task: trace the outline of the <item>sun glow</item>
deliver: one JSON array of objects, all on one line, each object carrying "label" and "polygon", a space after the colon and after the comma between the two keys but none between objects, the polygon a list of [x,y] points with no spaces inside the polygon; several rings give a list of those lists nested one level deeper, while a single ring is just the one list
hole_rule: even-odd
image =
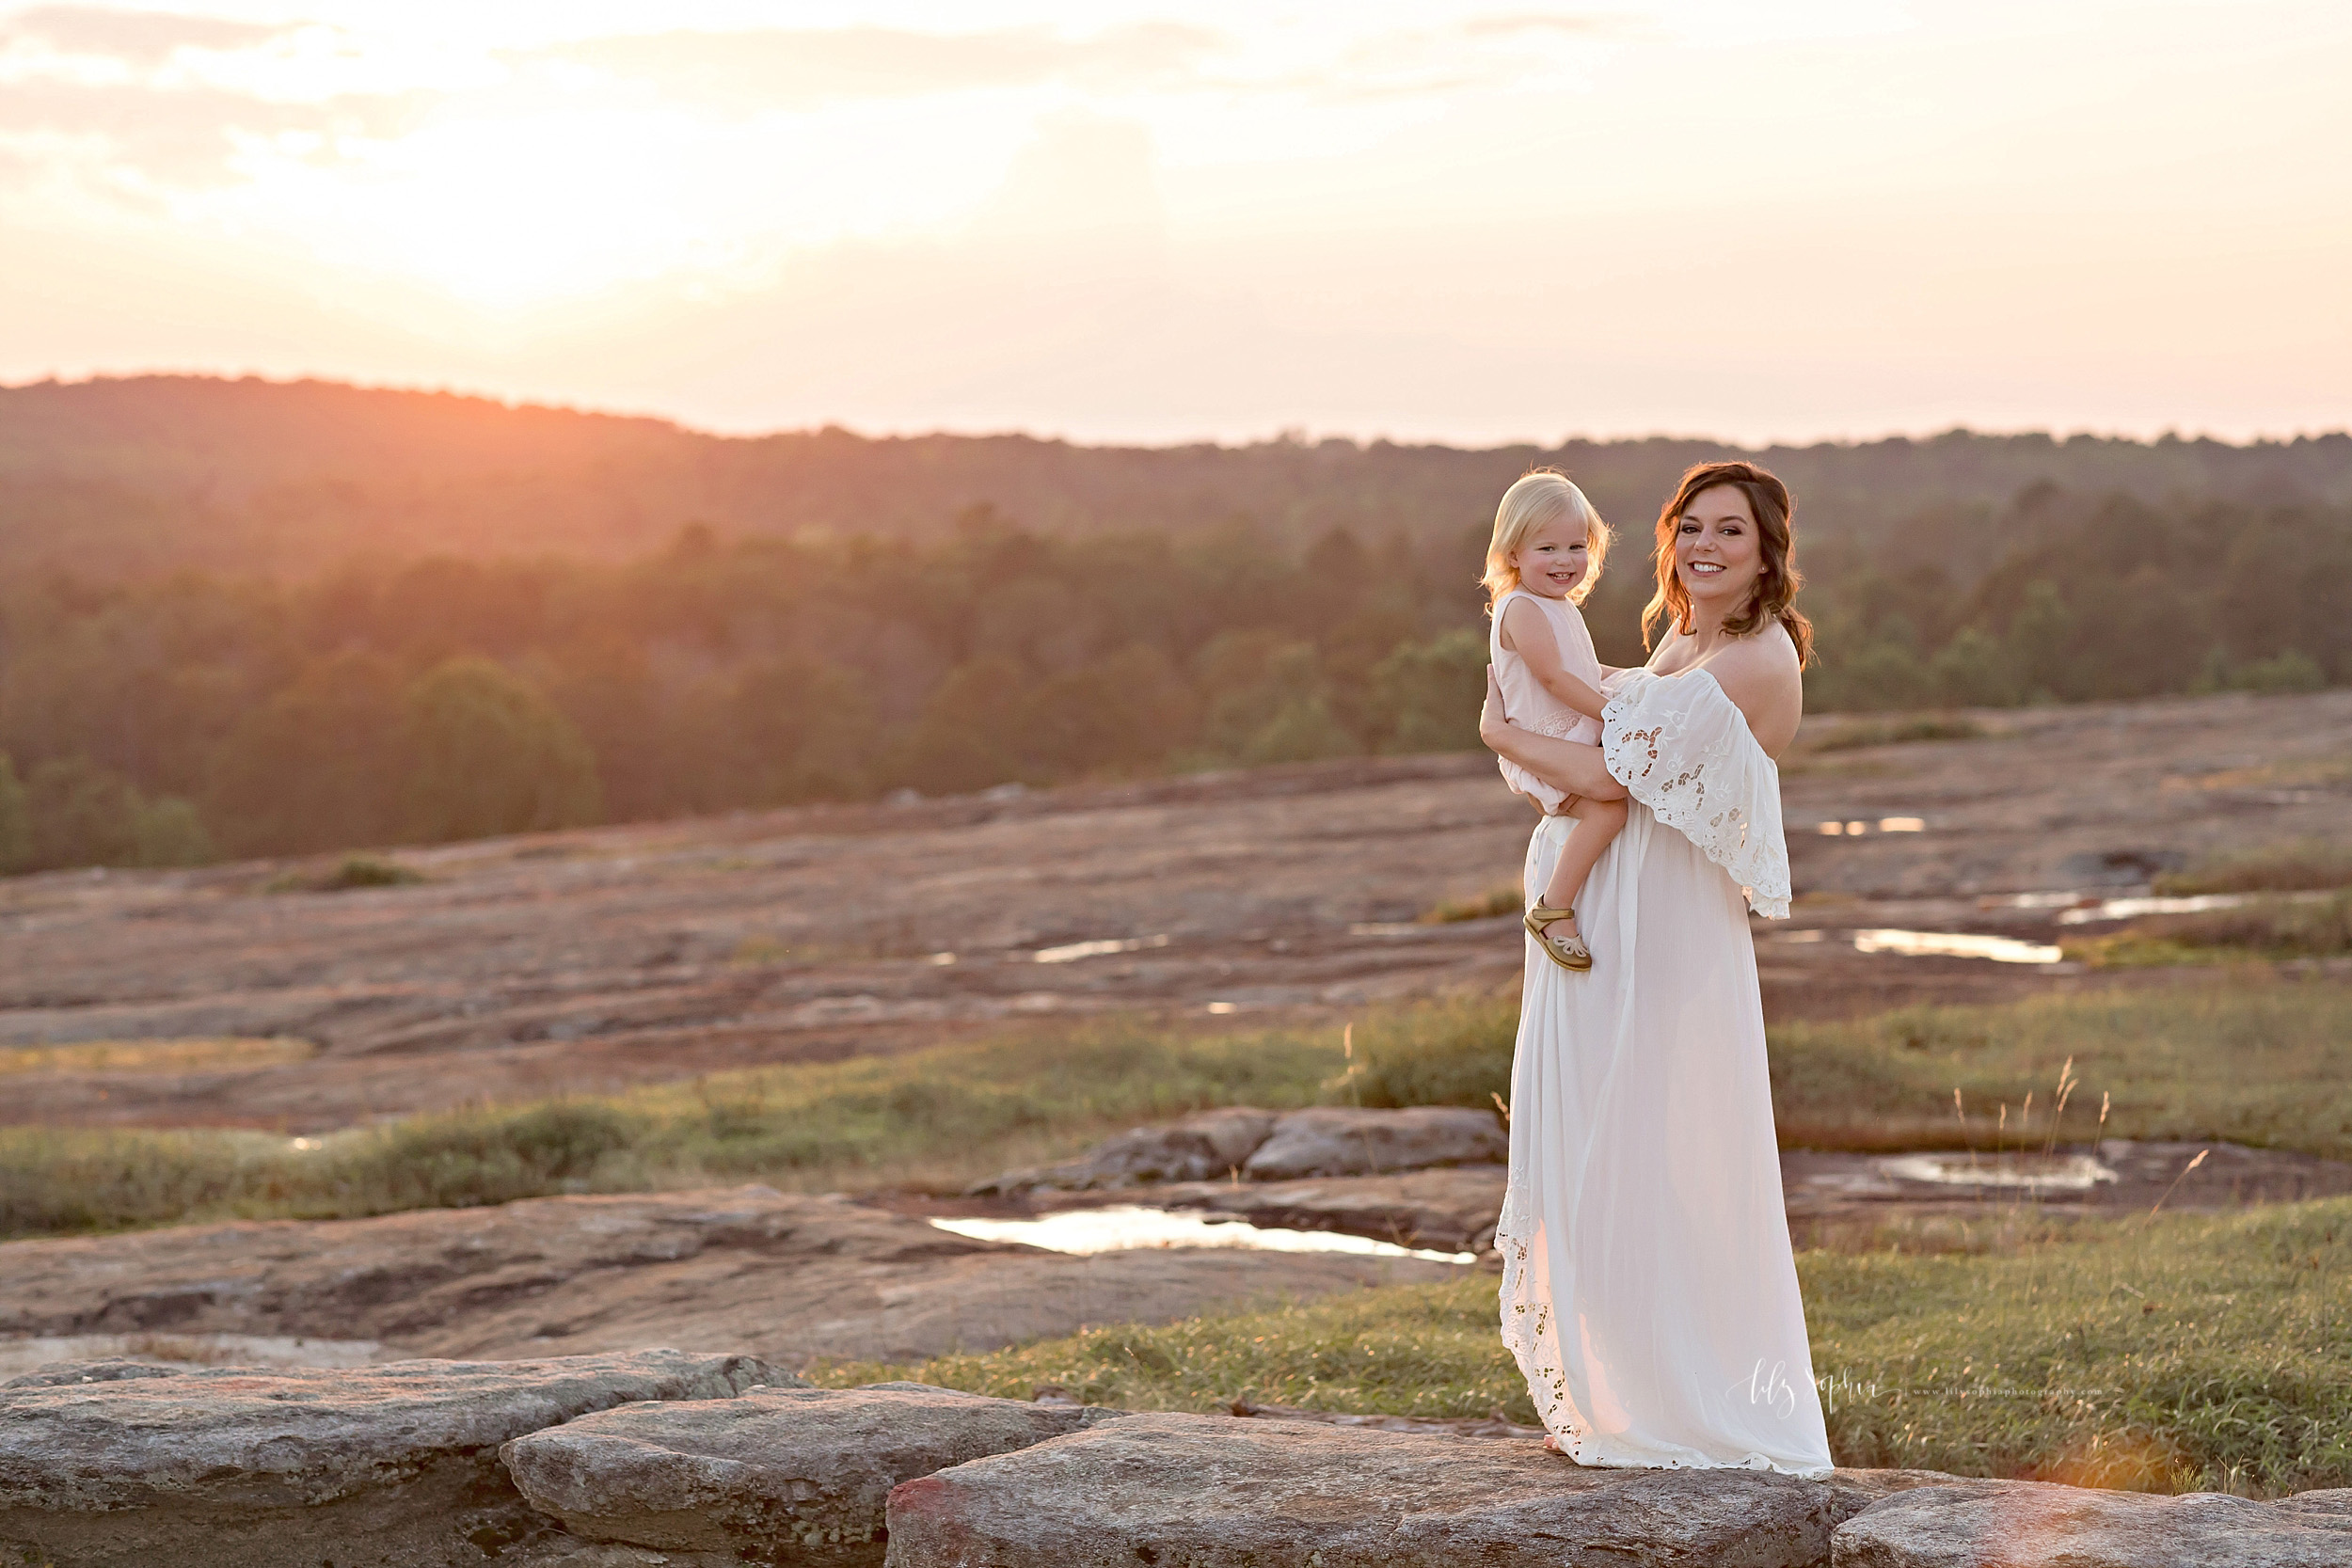
[{"label": "sun glow", "polygon": [[[2337,281],[2352,264],[2352,166],[2301,154],[2351,140],[2352,13],[2316,4],[1989,5],[1645,3],[1606,10],[1366,5],[1333,13],[1239,4],[686,0],[659,13],[612,0],[566,6],[197,1],[140,11],[44,4],[0,14],[0,378],[164,365],[458,382],[511,394],[653,407],[732,428],[838,419],[880,428],[1023,426],[1120,438],[1254,435],[1290,426],[1470,438],[1701,428],[1738,437],[1875,432],[1951,422],[2279,432],[2343,422],[2339,366],[2352,341]],[[1679,356],[1736,327],[1754,361],[1692,377]]]}]

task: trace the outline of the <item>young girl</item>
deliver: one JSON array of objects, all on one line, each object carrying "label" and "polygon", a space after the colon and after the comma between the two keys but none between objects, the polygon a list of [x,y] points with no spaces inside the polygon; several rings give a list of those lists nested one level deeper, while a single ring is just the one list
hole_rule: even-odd
[{"label": "young girl", "polygon": [[[1598,578],[1610,538],[1607,526],[1577,486],[1557,471],[1537,469],[1514,483],[1498,507],[1483,583],[1490,594],[1490,653],[1508,719],[1522,727],[1581,743],[1597,744],[1603,699],[1598,688],[1603,671],[1578,609]],[[1523,919],[1529,932],[1547,955],[1567,971],[1589,971],[1594,960],[1577,925],[1573,902],[1598,857],[1626,823],[1628,808],[1621,786],[1607,798],[1567,797],[1502,758],[1500,768],[1510,786],[1549,813],[1568,815],[1578,823],[1563,848],[1549,884]]]}]

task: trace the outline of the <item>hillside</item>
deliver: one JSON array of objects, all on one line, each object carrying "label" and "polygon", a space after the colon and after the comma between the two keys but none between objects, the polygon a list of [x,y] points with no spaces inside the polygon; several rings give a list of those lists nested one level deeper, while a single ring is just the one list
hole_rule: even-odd
[{"label": "hillside", "polygon": [[[838,429],[725,438],[659,420],[324,383],[153,376],[0,388],[0,566],[63,565],[83,576],[122,578],[184,566],[302,576],[352,556],[634,555],[664,544],[693,520],[725,534],[940,536],[956,516],[983,504],[1041,533],[1200,532],[1243,520],[1295,546],[1341,527],[1365,538],[1449,536],[1478,523],[1512,477],[1538,461],[1568,467],[1612,519],[1640,528],[1682,467],[1730,450],[1711,440],[1669,438],[1479,450],[1335,440],[1150,449],[1089,447],[1021,436],[865,438]],[[1767,449],[1756,455],[1792,483],[1810,538],[1871,537],[1905,518],[1963,518],[2005,506],[2030,485],[2159,501],[2207,496],[2263,505],[2352,502],[2352,436],[2249,445],[1952,433],[1928,439]]]}]

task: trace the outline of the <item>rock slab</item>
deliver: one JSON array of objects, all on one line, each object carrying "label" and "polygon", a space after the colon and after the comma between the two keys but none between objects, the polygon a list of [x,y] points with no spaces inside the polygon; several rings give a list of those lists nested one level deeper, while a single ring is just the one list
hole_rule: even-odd
[{"label": "rock slab", "polygon": [[1250,1107],[1223,1107],[1197,1114],[1170,1123],[1134,1129],[1104,1141],[1076,1159],[1052,1165],[1009,1172],[968,1189],[973,1194],[1016,1195],[1038,1189],[1086,1190],[1144,1183],[1214,1180],[1239,1169],[1273,1132],[1279,1118],[1275,1113]]},{"label": "rock slab", "polygon": [[378,1344],[388,1355],[502,1361],[618,1352],[657,1344],[728,1345],[786,1367],[827,1356],[902,1362],[1068,1334],[1091,1324],[1170,1321],[1242,1301],[1310,1297],[1358,1287],[1452,1277],[1454,1266],[1402,1258],[1153,1247],[1081,1257],[953,1234],[926,1222],[847,1200],[746,1188],[533,1199],[478,1209],[420,1211],[359,1220],[250,1222],[0,1243],[0,1338],[87,1336],[278,1337]]},{"label": "rock slab", "polygon": [[1293,1181],[1178,1183],[1150,1194],[1153,1204],[1171,1209],[1196,1208],[1236,1216],[1260,1227],[1338,1231],[1420,1248],[1479,1253],[1491,1245],[1505,1190],[1507,1166],[1473,1164],[1374,1177],[1310,1178]]},{"label": "rock slab", "polygon": [[2308,1492],[2271,1504],[2219,1493],[2160,1496],[2085,1489],[2050,1483],[2009,1482],[1916,1488],[1876,1501],[1839,1527],[1832,1539],[1832,1568],[2352,1568],[2352,1489]]},{"label": "rock slab", "polygon": [[1505,1163],[1509,1153],[1508,1137],[1493,1112],[1461,1107],[1422,1106],[1397,1110],[1369,1110],[1337,1107],[1315,1108],[1285,1114],[1242,1166],[1242,1175],[1253,1180],[1285,1180],[1311,1177],[1372,1175],[1442,1166]]},{"label": "rock slab", "polygon": [[253,1568],[383,1565],[387,1568],[444,1568],[482,1562],[546,1529],[509,1481],[496,1450],[509,1439],[594,1411],[642,1401],[704,1401],[798,1380],[747,1356],[657,1351],[509,1363],[401,1362],[357,1370],[156,1370],[124,1362],[49,1369],[0,1389],[0,1545],[78,1568]]},{"label": "rock slab", "polygon": [[559,1520],[574,1537],[674,1551],[731,1552],[749,1561],[775,1564],[882,1565],[886,1509],[891,1490],[904,1481],[1088,1428],[1120,1413],[1095,1407],[1033,1404],[914,1384],[887,1384],[854,1389],[775,1389],[691,1405],[640,1404],[601,1412],[508,1442],[501,1455],[518,1489],[534,1508]]},{"label": "rock slab", "polygon": [[1531,1440],[1408,1435],[1302,1423],[1182,1415],[1137,1415],[900,1484],[888,1500],[889,1568],[1130,1568],[1153,1562],[1195,1568],[1414,1568],[1476,1562],[1486,1568],[1629,1568],[1646,1564],[1723,1568],[1810,1568],[1828,1560],[1832,1530],[1846,1511],[1832,1486],[1757,1470],[1581,1470]]}]

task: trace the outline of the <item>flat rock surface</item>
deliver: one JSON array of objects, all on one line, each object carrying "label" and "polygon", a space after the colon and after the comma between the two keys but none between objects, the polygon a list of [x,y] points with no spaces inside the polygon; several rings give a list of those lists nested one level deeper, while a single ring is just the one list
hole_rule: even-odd
[{"label": "flat rock surface", "polygon": [[779,1389],[692,1404],[642,1405],[599,1413],[509,1442],[502,1457],[522,1496],[578,1537],[672,1550],[732,1551],[755,1561],[882,1564],[886,1505],[891,1489],[903,1481],[1087,1428],[1120,1413],[1091,1407],[1025,1403],[906,1383],[850,1389]]},{"label": "flat rock surface", "polygon": [[[1888,1206],[1967,1211],[2030,1200],[2048,1210],[2143,1212],[2161,1200],[2167,1210],[2218,1210],[2257,1203],[2301,1201],[2352,1193],[2352,1163],[2225,1143],[2108,1139],[2098,1145],[2060,1147],[2057,1163],[2027,1154],[1940,1150],[1924,1156],[1789,1150],[1781,1155],[1784,1193],[1791,1219],[1866,1212]],[[2088,1162],[2069,1169],[2063,1161]]]},{"label": "flat rock surface", "polygon": [[1076,1159],[1051,1165],[1007,1173],[970,1189],[975,1194],[1020,1194],[1041,1188],[1079,1190],[1123,1187],[1140,1183],[1198,1181],[1235,1173],[1273,1132],[1279,1114],[1244,1105],[1205,1111],[1171,1122],[1133,1129],[1104,1141]]},{"label": "flat rock surface", "polygon": [[1268,1182],[1182,1182],[1115,1195],[1038,1195],[1039,1209],[1075,1207],[1097,1201],[1146,1202],[1155,1206],[1231,1214],[1261,1227],[1343,1232],[1416,1248],[1451,1251],[1480,1251],[1489,1243],[1502,1200],[1506,1171],[1501,1164],[1472,1164],[1379,1176],[1319,1178]]},{"label": "flat rock surface", "polygon": [[1872,1504],[1838,1528],[1833,1539],[1833,1568],[2338,1568],[2352,1564],[2352,1490],[2311,1492],[2272,1503],[2211,1493],[2169,1497],[2083,1489],[2028,1481],[1914,1488]]},{"label": "flat rock surface", "polygon": [[[158,1037],[294,1036],[318,1048],[308,1059],[196,1070],[41,1070],[10,1075],[0,1120],[33,1123],[231,1124],[312,1132],[398,1112],[611,1087],[747,1065],[896,1049],[1026,1017],[1134,1007],[1200,1017],[1208,1005],[1330,1019],[1383,999],[1517,985],[1525,949],[1515,918],[1420,926],[1423,911],[1516,881],[1533,816],[1502,788],[1489,757],[1468,755],[1343,761],[986,799],[817,808],[401,851],[424,883],[348,893],[263,893],[282,863],[151,872],[60,873],[0,880],[0,1046]],[[2122,887],[2167,860],[2337,833],[2352,796],[2352,774],[2308,766],[2347,760],[2352,690],[2296,696],[2225,696],[1981,714],[1992,738],[1815,752],[1820,740],[1868,719],[1810,720],[1781,773],[1800,917],[1758,948],[1768,1018],[1833,1017],[1920,1000],[1989,1001],[2080,985],[2163,983],[2149,976],[2041,974],[2034,965],[1856,952],[1853,928],[1968,929],[2053,939],[2055,911],[1984,907],[1983,897],[2021,891]],[[1084,942],[1142,945],[1040,962]],[[1924,831],[1883,832],[1878,823],[1913,818]]]},{"label": "flat rock surface", "polygon": [[501,1442],[592,1411],[643,1400],[712,1400],[788,1376],[748,1356],[658,1351],[490,1364],[422,1360],[358,1370],[161,1370],[120,1361],[49,1370],[0,1387],[0,1543],[37,1547],[67,1564],[153,1561],[158,1546],[170,1563],[315,1563],[342,1550],[352,1562],[483,1561],[486,1546],[529,1534],[535,1527],[493,1457]]},{"label": "flat rock surface", "polygon": [[1309,1177],[1376,1175],[1440,1166],[1499,1164],[1508,1159],[1509,1142],[1499,1117],[1491,1111],[1453,1106],[1421,1106],[1403,1109],[1311,1108],[1287,1113],[1277,1121],[1270,1136],[1252,1152],[1239,1173],[1251,1180],[1282,1180]]},{"label": "flat rock surface", "polygon": [[358,1221],[243,1223],[0,1244],[0,1339],[104,1335],[271,1337],[378,1344],[379,1354],[501,1358],[582,1354],[667,1342],[733,1345],[792,1368],[818,1357],[908,1359],[1069,1333],[1096,1323],[1168,1321],[1219,1305],[1453,1276],[1452,1264],[1348,1255],[1156,1248],[1080,1258],[966,1237],[845,1200],[745,1188],[612,1197],[559,1197],[469,1210],[424,1211]]},{"label": "flat rock surface", "polygon": [[[1973,1167],[1965,1150],[1944,1150],[1908,1156],[1788,1149],[1780,1156],[1788,1212],[1801,1224],[1904,1212],[1976,1214],[2030,1200],[2048,1214],[2145,1212],[2161,1198],[2167,1211],[2214,1211],[2258,1203],[2300,1201],[2352,1193],[2352,1163],[2223,1143],[2110,1141],[2058,1150],[2059,1159],[2089,1158],[2100,1175],[2085,1185],[2004,1185],[1993,1179],[2017,1164],[1985,1155]],[[1179,1182],[1097,1192],[1029,1191],[1025,1212],[1127,1202],[1232,1214],[1257,1226],[1342,1232],[1419,1248],[1478,1251],[1488,1245],[1503,1197],[1505,1167],[1476,1164],[1378,1176],[1337,1176],[1285,1181]],[[1918,1171],[1931,1166],[1946,1171],[1947,1180],[1923,1180]],[[932,1206],[941,1213],[969,1207],[951,1203]]]},{"label": "flat rock surface", "polygon": [[1825,1560],[1842,1505],[1831,1486],[1758,1471],[1580,1469],[1532,1441],[1412,1435],[1306,1423],[1175,1415],[1139,1415],[902,1484],[890,1497],[888,1562],[895,1568],[1131,1568],[1137,1563],[1184,1563],[1189,1568],[1391,1568],[1474,1562],[1506,1567],[1707,1563],[1711,1568],[1807,1568]]}]

